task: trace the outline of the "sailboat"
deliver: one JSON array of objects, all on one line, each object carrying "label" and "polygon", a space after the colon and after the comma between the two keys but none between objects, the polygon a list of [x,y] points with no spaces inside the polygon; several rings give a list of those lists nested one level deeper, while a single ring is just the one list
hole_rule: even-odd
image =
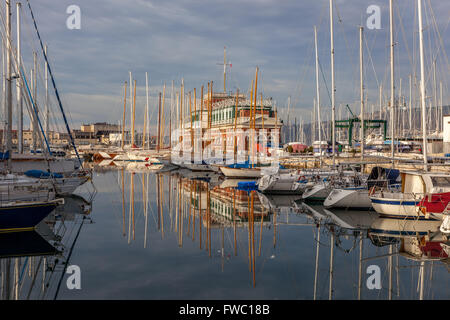
[{"label": "sailboat", "polygon": [[401,218],[442,220],[450,211],[450,176],[444,173],[426,172],[415,172],[401,171],[402,182],[400,191],[396,192],[372,189],[370,196],[373,208],[382,216]]},{"label": "sailboat", "polygon": [[450,211],[450,175],[445,173],[440,173],[428,172],[427,139],[426,104],[425,79],[424,52],[422,18],[422,0],[417,0],[419,35],[420,63],[420,93],[421,97],[422,127],[423,171],[402,171],[402,186],[400,192],[387,192],[383,190],[373,190],[370,197],[374,209],[381,215],[409,219],[421,219],[441,220],[447,217]]},{"label": "sailboat", "polygon": [[348,181],[335,185],[333,189],[324,202],[324,206],[328,208],[341,208],[364,209],[368,209],[372,208],[372,203],[369,196],[369,191],[375,187],[384,187],[390,189],[394,189],[398,187],[398,180],[400,177],[399,171],[394,169],[390,169],[379,167],[373,167],[367,179],[361,175],[355,174],[352,181]]},{"label": "sailboat", "polygon": [[[11,173],[11,165],[13,161],[8,157],[3,157],[5,168],[10,174],[3,174],[0,183],[0,230],[4,232],[13,231],[29,230],[33,228],[60,204],[64,203],[64,199],[55,199],[55,193],[53,188],[47,184],[25,178],[20,178],[15,174]],[[11,22],[10,18],[11,10],[11,4],[6,1],[6,15],[8,18],[6,22],[6,58],[7,64],[6,79],[8,79],[6,89],[6,112],[4,116],[6,121],[6,132],[5,155],[10,155],[12,151],[12,95],[11,80],[12,76],[11,45]],[[25,76],[22,68],[22,85],[28,87]],[[35,108],[34,102],[28,89],[28,100],[25,102],[32,102]],[[51,154],[50,149],[48,154]]]}]

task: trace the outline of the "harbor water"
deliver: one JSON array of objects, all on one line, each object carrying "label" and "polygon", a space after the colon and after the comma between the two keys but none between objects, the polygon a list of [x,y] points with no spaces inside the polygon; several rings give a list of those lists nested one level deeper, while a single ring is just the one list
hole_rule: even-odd
[{"label": "harbor water", "polygon": [[[80,187],[75,193],[84,198],[73,197],[66,202],[64,210],[54,213],[54,221],[38,229],[31,239],[22,235],[20,245],[15,237],[5,237],[1,246],[2,299],[301,299],[394,299],[450,299],[449,259],[433,254],[437,247],[427,253],[429,259],[415,257],[410,247],[427,239],[449,254],[448,247],[418,235],[397,235],[391,230],[386,237],[372,227],[379,217],[374,211],[329,210],[330,214],[319,204],[302,204],[297,196],[264,196],[254,191],[236,190],[232,182],[213,174],[208,175],[179,170],[157,173],[141,170],[94,168],[93,182],[96,190],[95,195],[90,186]],[[78,267],[79,287],[73,285],[74,266]]]}]

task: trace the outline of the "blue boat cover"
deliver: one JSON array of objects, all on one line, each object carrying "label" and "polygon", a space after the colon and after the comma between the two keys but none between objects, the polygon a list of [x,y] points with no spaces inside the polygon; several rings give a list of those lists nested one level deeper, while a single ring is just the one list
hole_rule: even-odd
[{"label": "blue boat cover", "polygon": [[24,173],[24,174],[29,177],[46,179],[53,178],[63,178],[63,175],[56,173],[47,172],[40,170],[29,170]]},{"label": "blue boat cover", "polygon": [[5,152],[0,152],[0,160],[8,160],[10,156],[10,155],[9,151]]},{"label": "blue boat cover", "polygon": [[245,191],[249,191],[256,190],[258,189],[256,183],[256,181],[241,181],[243,182],[238,182],[237,187],[236,189]]}]

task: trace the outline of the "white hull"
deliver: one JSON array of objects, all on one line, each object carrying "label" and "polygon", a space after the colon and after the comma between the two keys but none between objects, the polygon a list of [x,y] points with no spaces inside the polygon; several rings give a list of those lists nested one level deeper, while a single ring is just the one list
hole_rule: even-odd
[{"label": "white hull", "polygon": [[262,177],[258,182],[258,188],[261,192],[265,193],[276,194],[301,194],[303,191],[302,184],[297,183],[301,176],[294,174],[279,174],[275,175],[267,175]]},{"label": "white hull", "polygon": [[383,196],[379,195],[370,197],[372,205],[376,212],[383,216],[398,217],[405,217],[424,218],[424,214],[422,213],[417,205],[421,200],[403,196],[405,195],[401,193],[387,193]]},{"label": "white hull", "polygon": [[372,204],[367,189],[360,189],[354,190],[335,188],[331,192],[325,200],[323,205],[327,208],[352,208],[367,209],[372,208]]},{"label": "white hull", "polygon": [[261,168],[232,168],[226,167],[220,167],[220,169],[226,177],[241,178],[257,178],[261,177]]},{"label": "white hull", "polygon": [[303,200],[318,201],[322,201],[327,198],[330,192],[330,191],[325,184],[321,183],[315,185],[311,188],[306,189],[303,194],[302,197]]}]

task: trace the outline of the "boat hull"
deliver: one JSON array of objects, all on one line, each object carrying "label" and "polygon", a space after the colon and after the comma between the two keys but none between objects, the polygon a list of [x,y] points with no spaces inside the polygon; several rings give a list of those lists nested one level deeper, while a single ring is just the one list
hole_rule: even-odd
[{"label": "boat hull", "polygon": [[406,194],[398,193],[389,193],[381,195],[370,196],[373,208],[382,216],[394,217],[408,217],[421,220],[422,219],[426,220],[431,219],[439,220],[443,218],[445,214],[448,214],[450,207],[450,193],[446,192],[447,193],[436,193],[428,195],[417,195],[413,197]]},{"label": "boat hull", "polygon": [[366,189],[346,189],[334,188],[325,200],[323,205],[327,208],[341,208],[364,209],[368,209],[372,208],[372,203],[369,197],[368,190]]},{"label": "boat hull", "polygon": [[323,202],[328,196],[330,192],[330,191],[326,186],[325,184],[317,184],[311,188],[308,189],[303,193],[302,198],[305,201],[314,201]]},{"label": "boat hull", "polygon": [[238,168],[220,167],[221,172],[227,177],[240,178],[259,178],[261,175],[261,169],[259,168]]},{"label": "boat hull", "polygon": [[300,195],[303,191],[302,184],[297,183],[301,176],[295,175],[266,175],[261,178],[258,182],[258,190],[266,194],[290,195],[296,195],[294,194]]},{"label": "boat hull", "polygon": [[0,232],[17,231],[24,231],[33,229],[34,227],[46,217],[60,204],[64,203],[64,199],[57,199],[52,201],[42,202],[23,203],[19,202],[0,207]]}]

